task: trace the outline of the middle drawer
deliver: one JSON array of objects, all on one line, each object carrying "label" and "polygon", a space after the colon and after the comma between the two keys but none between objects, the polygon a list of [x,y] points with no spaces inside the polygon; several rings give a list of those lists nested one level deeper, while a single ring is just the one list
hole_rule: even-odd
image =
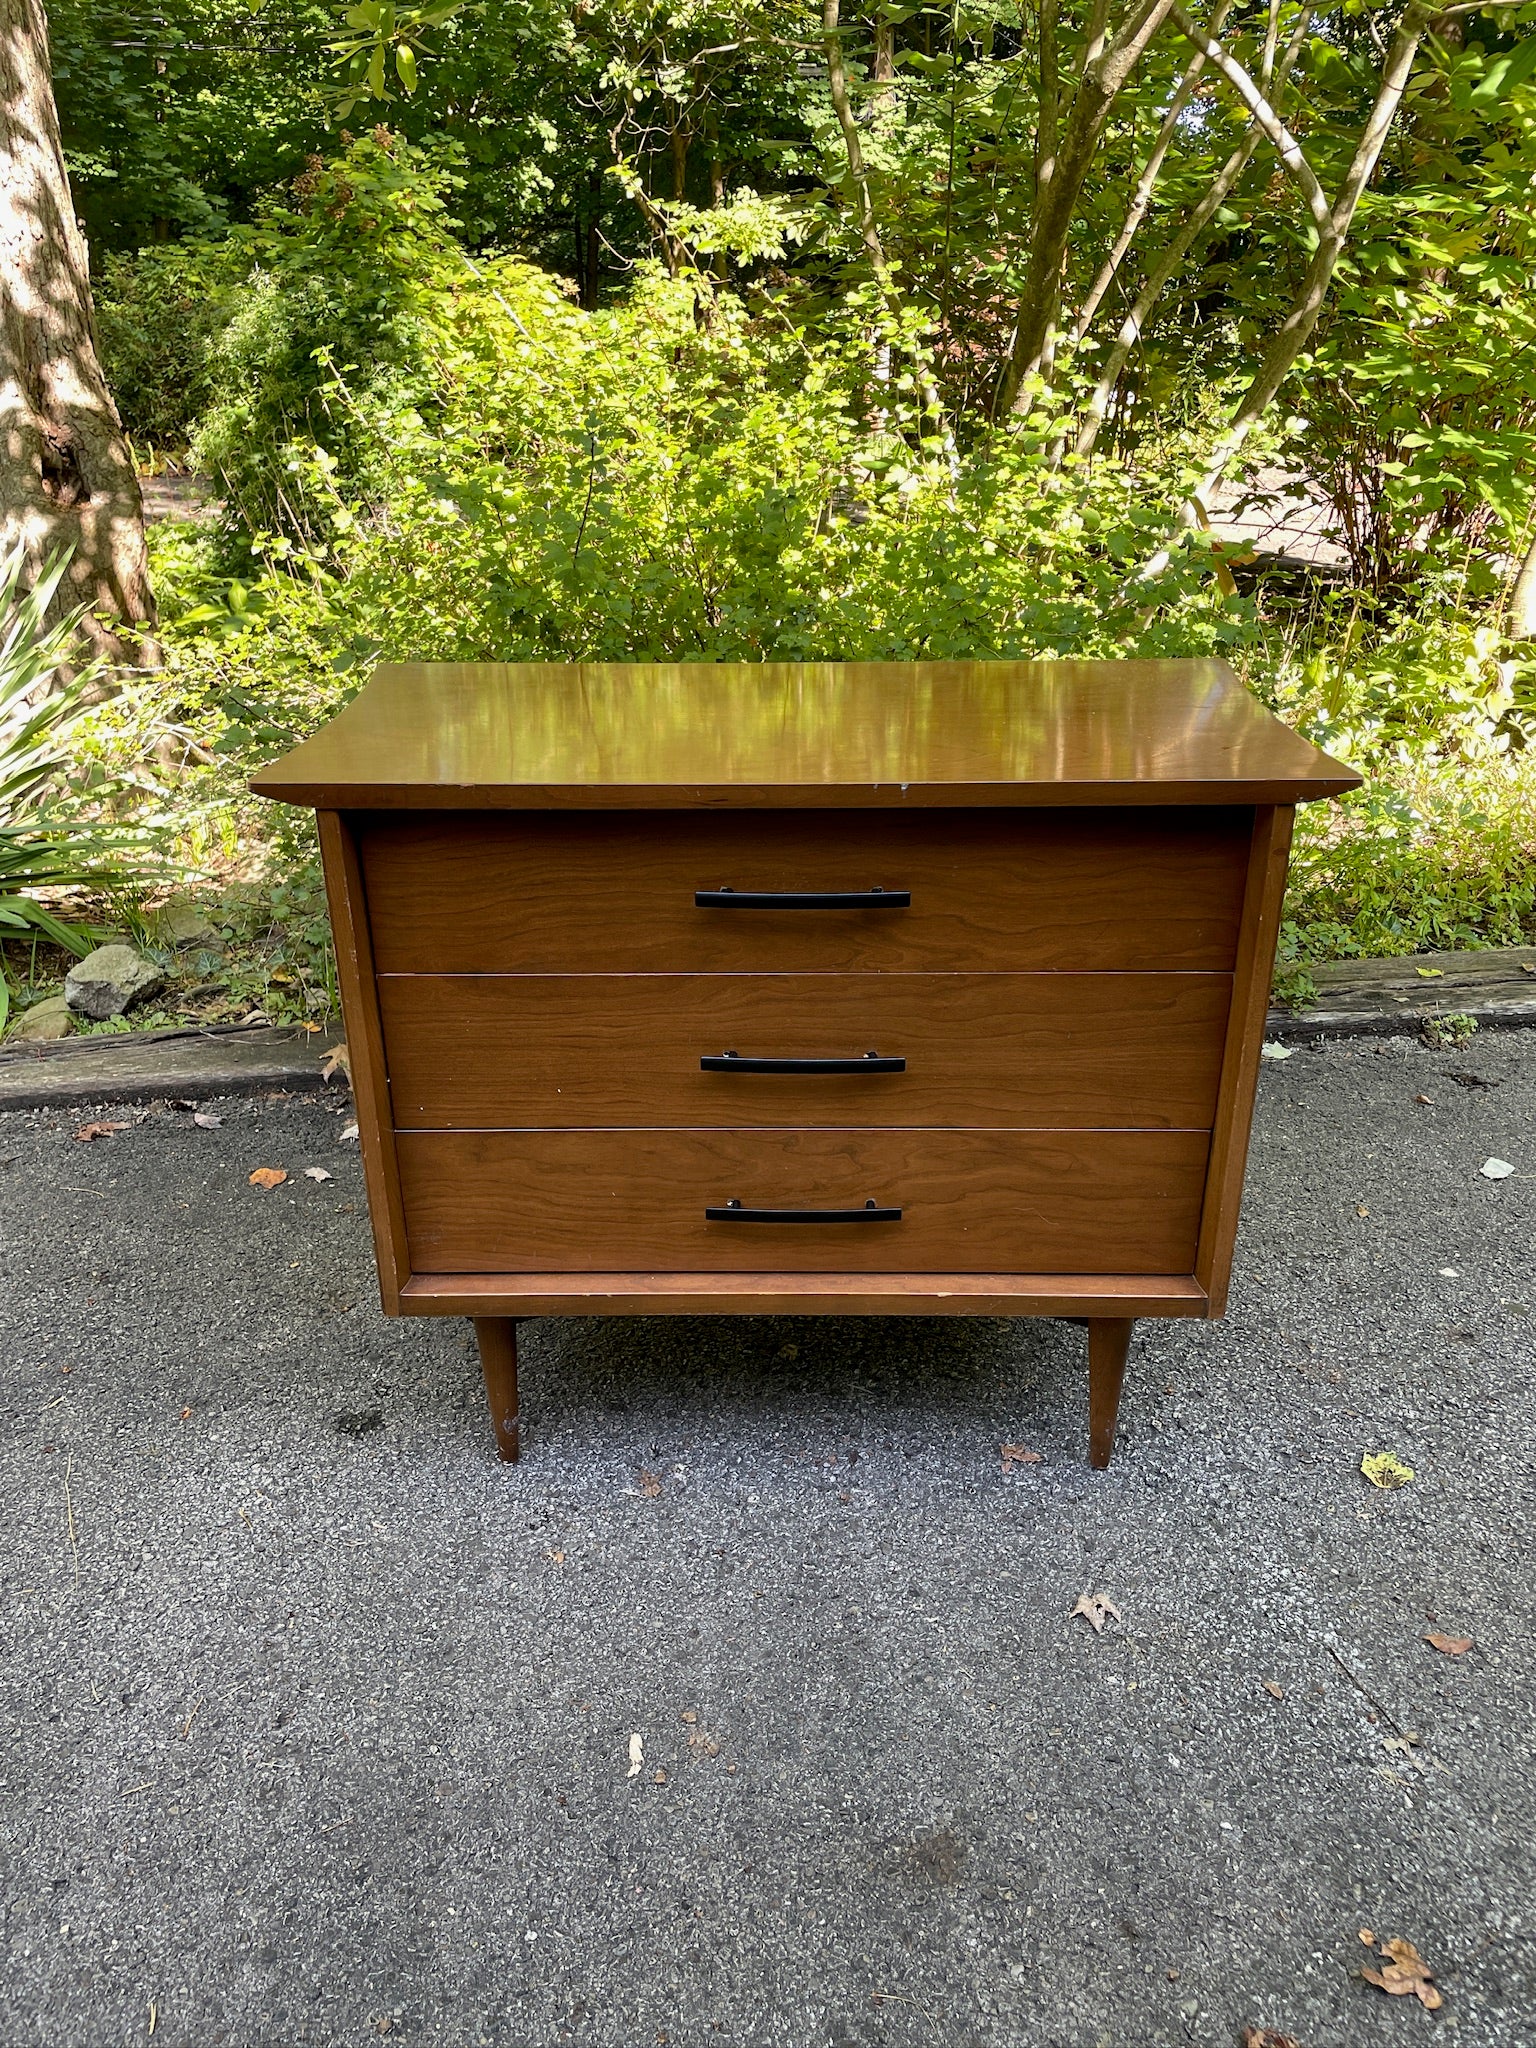
[{"label": "middle drawer", "polygon": [[[1230,975],[1204,972],[1004,973],[983,974],[749,975],[380,975],[378,985],[394,1121],[399,1130],[657,1127],[977,1127],[1207,1129],[1212,1124],[1230,996]],[[871,1053],[906,1064],[901,1072],[871,1066],[850,1072],[752,1072],[749,1060],[859,1060]],[[700,1065],[729,1053],[744,1064],[713,1071]]]}]

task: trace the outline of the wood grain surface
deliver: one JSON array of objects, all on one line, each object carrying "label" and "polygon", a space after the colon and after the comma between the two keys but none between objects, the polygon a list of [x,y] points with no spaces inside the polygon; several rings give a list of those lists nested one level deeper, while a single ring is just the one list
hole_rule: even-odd
[{"label": "wood grain surface", "polygon": [[1292,802],[1356,787],[1360,778],[1280,723],[1218,659],[1138,661],[614,664],[411,663],[381,666],[359,695],[312,739],[253,779],[256,793],[322,807],[481,807],[870,806]]},{"label": "wood grain surface", "polygon": [[400,1314],[515,1317],[611,1315],[899,1315],[1203,1317],[1209,1312],[1204,1291],[1189,1276],[1049,1275],[1025,1273],[971,1274],[631,1273],[563,1272],[424,1274],[413,1276],[401,1292]]},{"label": "wood grain surface", "polygon": [[386,1314],[398,1313],[399,1288],[410,1273],[375,975],[357,849],[347,819],[334,812],[320,812],[317,825],[334,940],[338,984],[350,1051],[350,1071],[382,1302]]},{"label": "wood grain surface", "polygon": [[[1000,1126],[1209,1129],[1214,1114],[1230,991],[1226,974],[986,974],[982,975],[383,976],[378,983],[395,1123],[402,1129],[633,1126]],[[797,1075],[701,1072],[700,1055],[859,1057],[872,1050],[906,1058],[905,1073]]]},{"label": "wood grain surface", "polygon": [[[439,1273],[552,1269],[859,1272],[1189,1273],[1193,1266],[1208,1138],[1204,1132],[664,1131],[401,1133],[396,1141],[413,1271]],[[748,1206],[859,1207],[869,1199],[904,1210],[900,1223],[782,1225],[707,1223],[703,1210],[735,1199]]]},{"label": "wood grain surface", "polygon": [[1295,811],[1291,807],[1261,808],[1255,814],[1240,941],[1213,1136],[1206,1202],[1201,1225],[1196,1271],[1211,1300],[1213,1315],[1224,1313],[1241,1204],[1259,1066],[1283,906]]},{"label": "wood grain surface", "polygon": [[[383,973],[875,972],[1058,969],[1231,970],[1253,825],[1249,809],[1210,808],[1184,812],[818,814],[447,814],[417,819],[371,815],[356,819],[378,970]],[[696,890],[870,889],[911,890],[911,908],[836,911],[697,908]]]}]

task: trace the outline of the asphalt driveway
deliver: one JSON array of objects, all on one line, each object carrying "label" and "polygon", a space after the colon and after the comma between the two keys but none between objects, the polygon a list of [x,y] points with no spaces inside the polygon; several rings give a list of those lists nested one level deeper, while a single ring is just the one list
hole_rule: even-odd
[{"label": "asphalt driveway", "polygon": [[[0,1135],[0,2048],[379,2043],[1111,2048],[1241,2042],[1244,2025],[1284,2030],[1305,2048],[1429,2040],[1527,2048],[1536,2038],[1536,1601],[1532,1586],[1536,1397],[1536,1034],[1513,1030],[1440,1054],[1402,1040],[1331,1046],[1267,1064],[1232,1310],[1222,1325],[1141,1324],[1113,1469],[1088,1472],[1083,1332],[1053,1321],[542,1321],[524,1329],[525,1463],[495,1464],[466,1326],[384,1320],[374,1294],[359,1164],[331,1100],[297,1098],[154,1107],[11,1114]],[[1363,1929],[1415,1943],[1444,1999],[1436,2013],[1365,1983]],[[1388,1450],[1416,1474],[1396,1491],[1367,1485],[1361,1456]],[[1087,1590],[1117,1607],[1100,1636],[1072,1608]],[[288,1172],[270,1193],[247,1182],[260,1165]]]}]

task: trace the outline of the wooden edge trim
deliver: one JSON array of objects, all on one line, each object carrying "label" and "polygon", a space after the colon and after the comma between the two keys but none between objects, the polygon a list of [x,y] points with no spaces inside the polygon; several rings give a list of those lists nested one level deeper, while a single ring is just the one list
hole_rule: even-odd
[{"label": "wooden edge trim", "polygon": [[1347,771],[1315,780],[1178,781],[876,784],[635,784],[547,785],[502,783],[446,787],[439,783],[325,783],[253,778],[250,787],[260,797],[306,807],[390,810],[581,810],[730,809],[1097,808],[1286,805],[1332,797],[1358,787],[1361,777]]},{"label": "wooden edge trim", "polygon": [[410,1275],[409,1257],[362,870],[348,819],[332,809],[316,813],[330,913],[370,1217],[373,1229],[382,1304],[386,1314],[400,1314],[400,1290]]},{"label": "wooden edge trim", "polygon": [[1234,979],[1194,1274],[1208,1295],[1207,1315],[1217,1317],[1225,1312],[1236,1231],[1238,1223],[1259,1068],[1283,904],[1295,808],[1286,806],[1256,810],[1245,890]]},{"label": "wooden edge trim", "polygon": [[1016,1274],[820,1275],[816,1274],[614,1273],[414,1274],[401,1290],[398,1312],[404,1315],[460,1314],[474,1316],[785,1314],[856,1315],[1108,1316],[1131,1319],[1146,1316],[1206,1316],[1206,1291],[1190,1276],[1075,1276]]}]

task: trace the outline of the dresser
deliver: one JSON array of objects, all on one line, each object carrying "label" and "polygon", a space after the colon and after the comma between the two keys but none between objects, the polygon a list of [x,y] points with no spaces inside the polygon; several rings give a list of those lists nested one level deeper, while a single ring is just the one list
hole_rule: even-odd
[{"label": "dresser", "polygon": [[1090,1462],[1107,1465],[1135,1319],[1220,1316],[1225,1304],[1295,804],[1354,788],[1360,779],[1269,715],[1220,661],[386,665],[330,724],[252,782],[258,794],[317,811],[383,1304],[389,1314],[473,1317],[500,1455],[518,1456],[517,1321],[560,1314],[1056,1315],[1087,1322]]}]

